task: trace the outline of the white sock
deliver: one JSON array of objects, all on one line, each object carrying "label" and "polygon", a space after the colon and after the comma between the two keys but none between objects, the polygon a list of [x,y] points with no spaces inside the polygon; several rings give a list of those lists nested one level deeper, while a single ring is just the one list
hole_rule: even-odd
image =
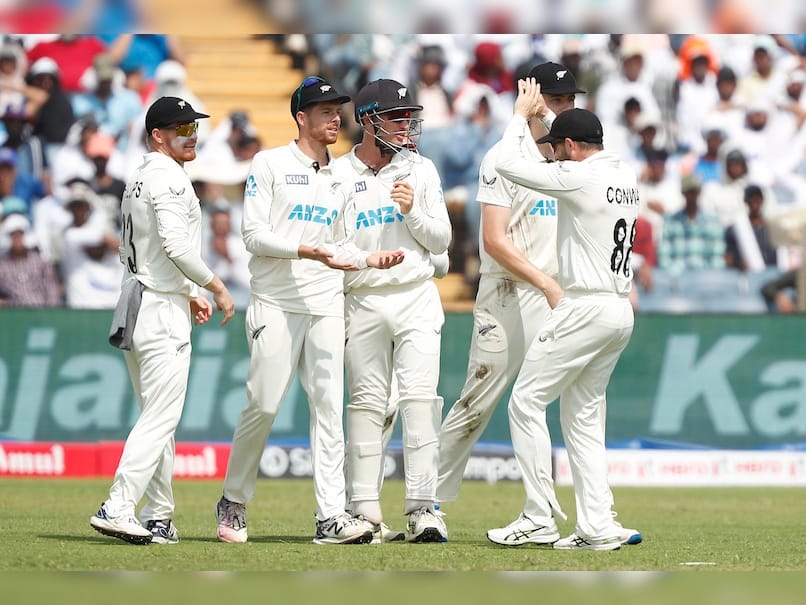
[{"label": "white sock", "polygon": [[362,500],[364,501],[353,502],[352,508],[355,515],[361,515],[370,522],[377,524],[381,523],[383,520],[383,516],[380,504],[380,502],[376,500]]},{"label": "white sock", "polygon": [[407,515],[419,509],[424,506],[428,508],[432,512],[434,512],[434,502],[426,500],[419,500],[407,499],[405,505],[404,514]]}]

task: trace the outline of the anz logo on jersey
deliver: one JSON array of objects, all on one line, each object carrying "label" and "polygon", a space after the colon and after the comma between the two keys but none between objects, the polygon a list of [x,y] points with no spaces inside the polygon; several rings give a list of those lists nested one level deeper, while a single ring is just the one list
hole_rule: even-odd
[{"label": "anz logo on jersey", "polygon": [[530,216],[557,216],[557,199],[541,199],[536,201],[535,205],[532,208],[529,213]]},{"label": "anz logo on jersey", "polygon": [[339,214],[338,210],[331,210],[325,207],[307,204],[297,204],[291,211],[288,217],[288,221],[299,221],[330,225],[335,221]]},{"label": "anz logo on jersey", "polygon": [[390,205],[357,213],[355,228],[357,231],[363,228],[368,228],[384,224],[399,222],[404,221],[404,216],[397,211],[396,207]]}]

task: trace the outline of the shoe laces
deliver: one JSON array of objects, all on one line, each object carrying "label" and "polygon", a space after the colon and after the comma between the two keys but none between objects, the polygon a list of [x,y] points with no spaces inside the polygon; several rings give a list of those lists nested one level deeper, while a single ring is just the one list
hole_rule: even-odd
[{"label": "shoe laces", "polygon": [[223,509],[222,522],[223,523],[237,530],[246,527],[245,510],[245,504],[238,503],[223,499],[223,507],[219,507]]}]

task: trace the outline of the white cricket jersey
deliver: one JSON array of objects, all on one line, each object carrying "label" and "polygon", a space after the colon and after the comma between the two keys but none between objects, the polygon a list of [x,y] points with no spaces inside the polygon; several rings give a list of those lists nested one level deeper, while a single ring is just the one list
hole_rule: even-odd
[{"label": "white cricket jersey", "polygon": [[[532,189],[517,184],[498,174],[495,169],[496,160],[501,146],[500,140],[486,153],[480,165],[477,200],[481,203],[510,208],[511,214],[507,229],[507,236],[518,250],[533,264],[539,269],[555,279],[558,271],[556,245],[557,215],[557,201],[554,197],[537,193]],[[480,274],[504,276],[520,280],[503,267],[491,256],[485,250],[482,242],[479,248]],[[542,157],[533,145],[535,152],[534,161],[542,161]],[[483,214],[481,231],[483,234]]]},{"label": "white cricket jersey", "polygon": [[144,161],[136,170],[126,186],[121,206],[123,224],[119,250],[121,260],[126,270],[124,280],[133,275],[148,288],[162,292],[195,296],[198,291],[197,285],[207,285],[215,276],[201,258],[201,230],[202,215],[198,200],[189,178],[181,165],[167,155],[157,152],[144,154]]},{"label": "white cricket jersey", "polygon": [[525,156],[520,146],[527,136],[531,141],[527,123],[519,114],[512,119],[503,136],[496,166],[500,174],[518,183],[558,198],[558,254],[560,286],[569,293],[613,293],[627,297],[631,287],[632,278],[630,260],[635,234],[639,205],[638,185],[634,171],[613,152],[601,151],[580,162],[568,161],[536,164]]},{"label": "white cricket jersey", "polygon": [[[379,170],[377,174],[357,157],[353,148],[349,153],[337,159],[334,165],[334,179],[338,184],[336,190],[343,212],[337,226],[337,239],[355,250],[367,252],[402,249],[405,254],[403,262],[389,269],[381,270],[371,268],[345,272],[345,290],[420,282],[433,277],[434,269],[430,259],[430,253],[437,255],[446,251],[451,239],[452,232],[439,175],[432,161],[422,156],[405,151],[396,153],[389,164]],[[414,188],[414,203],[411,211],[405,217],[391,197],[392,185],[398,181],[408,182]]]},{"label": "white cricket jersey", "polygon": [[301,151],[294,140],[287,145],[259,152],[253,158],[245,187],[242,223],[242,235],[246,248],[253,255],[249,263],[252,294],[267,305],[287,312],[329,316],[343,316],[343,277],[341,271],[332,269],[318,261],[298,258],[298,247],[302,244],[314,247],[333,243],[332,226],[341,209],[331,191],[332,159],[317,171],[314,160]]}]

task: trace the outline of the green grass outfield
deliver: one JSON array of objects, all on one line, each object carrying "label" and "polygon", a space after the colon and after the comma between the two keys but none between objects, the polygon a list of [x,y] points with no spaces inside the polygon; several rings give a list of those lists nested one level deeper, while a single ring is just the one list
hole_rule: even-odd
[{"label": "green grass outfield", "polygon": [[[777,489],[615,489],[616,505],[624,524],[642,530],[645,543],[611,552],[567,552],[532,546],[505,549],[486,541],[485,530],[511,521],[522,508],[521,483],[464,483],[459,502],[444,505],[451,540],[445,544],[406,544],[323,546],[311,544],[314,526],[312,484],[307,480],[261,480],[248,512],[250,539],[244,546],[217,543],[213,510],[221,489],[221,481],[175,481],[176,522],[182,542],[171,546],[135,546],[97,534],[87,522],[107,493],[109,480],[0,479],[0,581],[4,603],[39,602],[55,598],[64,603],[126,602],[129,595],[144,603],[151,593],[198,604],[265,593],[303,603],[325,594],[328,605],[362,602],[357,593],[383,605],[424,600],[467,604],[537,602],[557,591],[565,604],[595,597],[596,603],[700,603],[713,595],[715,603],[803,603],[804,574],[757,573],[806,570],[806,489]],[[403,483],[392,480],[385,485],[383,502],[388,524],[402,529]],[[559,488],[557,495],[573,520],[573,495],[570,488]],[[572,521],[559,523],[563,536],[572,530]],[[66,571],[91,572],[74,574],[52,573]],[[714,572],[758,572],[732,574]]]}]

